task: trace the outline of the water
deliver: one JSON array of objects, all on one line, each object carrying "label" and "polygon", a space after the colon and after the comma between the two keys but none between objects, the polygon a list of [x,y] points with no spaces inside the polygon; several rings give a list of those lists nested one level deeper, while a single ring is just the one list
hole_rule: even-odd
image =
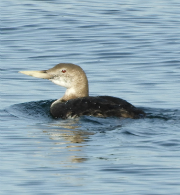
[{"label": "water", "polygon": [[[180,4],[178,0],[168,1],[164,0],[154,1],[131,0],[121,1],[78,1],[74,0],[66,1],[30,0],[32,1],[1,0],[0,4],[1,22],[1,37],[0,72],[1,76],[0,133],[0,150],[1,154],[0,179],[0,192],[4,195],[8,194],[47,195],[105,194],[158,195],[180,194],[180,89],[180,12],[179,14]],[[21,70],[42,70],[50,68],[61,62],[68,62],[80,65],[88,75],[91,95],[110,95],[123,98],[147,112],[147,118],[138,120],[110,118],[104,119],[85,116],[77,119],[55,120],[49,114],[49,106],[52,101],[62,96],[65,90],[48,81],[30,77],[17,73]]]}]

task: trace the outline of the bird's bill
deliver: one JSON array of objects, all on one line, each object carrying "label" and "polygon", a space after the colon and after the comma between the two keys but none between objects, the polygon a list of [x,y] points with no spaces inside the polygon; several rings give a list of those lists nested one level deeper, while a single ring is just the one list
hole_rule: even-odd
[{"label": "bird's bill", "polygon": [[18,72],[29,76],[45,79],[49,79],[52,78],[52,75],[50,75],[44,70],[40,71],[22,71]]}]

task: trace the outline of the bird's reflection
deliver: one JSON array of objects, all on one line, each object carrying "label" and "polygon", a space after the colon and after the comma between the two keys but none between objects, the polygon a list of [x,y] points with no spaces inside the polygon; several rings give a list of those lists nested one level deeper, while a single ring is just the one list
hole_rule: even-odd
[{"label": "bird's reflection", "polygon": [[61,120],[55,123],[49,125],[49,127],[42,131],[47,134],[48,134],[49,138],[50,139],[54,141],[54,147],[51,147],[51,149],[56,151],[59,150],[59,152],[64,153],[66,154],[63,156],[67,158],[61,160],[66,161],[68,161],[63,163],[65,163],[69,162],[74,163],[78,163],[86,161],[87,159],[86,155],[83,152],[83,148],[87,145],[84,143],[88,142],[90,135],[94,135],[94,132],[83,129],[81,124],[78,119],[76,120],[67,120],[63,121]]}]

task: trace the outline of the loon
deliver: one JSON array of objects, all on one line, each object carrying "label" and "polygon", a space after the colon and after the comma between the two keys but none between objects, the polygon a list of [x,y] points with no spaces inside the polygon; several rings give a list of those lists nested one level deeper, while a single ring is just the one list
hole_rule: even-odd
[{"label": "loon", "polygon": [[58,85],[62,86],[67,88],[63,97],[53,102],[50,107],[50,111],[51,115],[55,118],[61,118],[63,119],[79,117],[85,115],[97,117],[119,117],[136,119],[145,117],[145,113],[142,109],[137,108],[128,102],[120,98],[109,96],[89,96],[89,92],[88,81],[87,77],[85,73],[81,67],[77,65],[69,63],[61,63],[48,70],[34,71],[20,71],[20,73],[38,78],[47,79]]}]

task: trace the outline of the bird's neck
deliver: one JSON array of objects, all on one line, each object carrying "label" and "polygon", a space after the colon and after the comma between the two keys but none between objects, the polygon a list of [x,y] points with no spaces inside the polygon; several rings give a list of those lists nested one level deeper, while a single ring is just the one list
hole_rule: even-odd
[{"label": "bird's neck", "polygon": [[83,84],[85,85],[80,84],[82,85],[75,86],[67,89],[64,95],[61,99],[61,101],[69,101],[67,100],[78,98],[85,97],[89,96],[88,84]]}]

